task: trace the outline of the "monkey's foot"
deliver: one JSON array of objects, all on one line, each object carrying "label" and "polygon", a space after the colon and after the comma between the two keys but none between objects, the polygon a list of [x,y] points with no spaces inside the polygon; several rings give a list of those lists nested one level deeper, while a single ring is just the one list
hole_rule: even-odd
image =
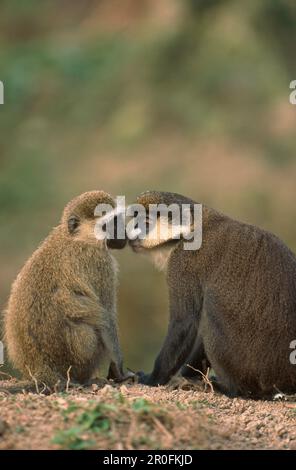
[{"label": "monkey's foot", "polygon": [[138,379],[138,383],[141,384],[149,386],[154,386],[156,387],[161,384],[159,384],[152,379],[152,375],[150,374],[146,374],[142,371],[138,371],[136,374]]},{"label": "monkey's foot", "polygon": [[127,372],[120,377],[118,377],[114,379],[111,379],[116,383],[127,383],[125,382],[132,383],[136,383],[137,381],[137,375],[133,372],[129,370]]},{"label": "monkey's foot", "polygon": [[121,382],[124,382],[135,383],[137,378],[136,374],[129,370],[128,370],[122,379]]}]

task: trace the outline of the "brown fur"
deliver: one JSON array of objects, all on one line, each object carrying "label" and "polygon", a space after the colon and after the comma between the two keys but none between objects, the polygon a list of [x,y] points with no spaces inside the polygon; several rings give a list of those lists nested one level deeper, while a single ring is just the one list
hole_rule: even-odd
[{"label": "brown fur", "polygon": [[[94,235],[95,218],[94,210],[98,203],[108,203],[114,207],[114,201],[108,194],[101,191],[92,191],[78,196],[66,206],[61,222],[50,234],[27,262],[13,284],[4,321],[5,327],[5,340],[11,362],[27,378],[33,377],[40,383],[44,383],[51,389],[58,383],[65,384],[69,367],[72,381],[82,384],[87,382],[93,375],[105,357],[111,361],[110,374],[114,379],[122,377],[122,359],[118,340],[116,316],[116,262],[107,249],[106,240],[98,241]],[[68,223],[72,216],[77,222],[77,227],[71,228]],[[31,383],[27,388],[33,388]]]},{"label": "brown fur", "polygon": [[[182,240],[151,249],[140,239],[130,242],[135,251],[152,252],[168,247],[173,248],[169,253],[167,269],[170,303],[170,322],[167,336],[151,375],[142,375],[141,382],[152,385],[163,384],[183,365],[182,374],[192,376],[192,371],[183,364],[189,363],[200,370],[205,360],[209,361],[215,372],[220,389],[231,395],[239,394],[257,396],[269,395],[279,390],[286,392],[296,392],[296,366],[290,363],[290,343],[296,339],[296,257],[276,236],[257,227],[236,221],[204,205],[203,210],[203,244],[199,251],[184,251]],[[146,192],[137,199],[137,203],[144,204],[147,209],[149,204],[193,203],[195,202],[177,194],[156,192]]]}]

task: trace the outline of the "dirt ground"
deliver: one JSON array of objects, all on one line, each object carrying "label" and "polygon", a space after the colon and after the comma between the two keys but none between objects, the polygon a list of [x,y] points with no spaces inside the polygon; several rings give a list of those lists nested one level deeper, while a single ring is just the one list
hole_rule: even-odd
[{"label": "dirt ground", "polygon": [[184,382],[164,387],[152,388],[136,384],[125,384],[118,387],[108,383],[101,387],[95,385],[87,389],[74,389],[64,393],[53,394],[48,396],[32,393],[12,395],[0,392],[0,449],[187,449],[296,449],[296,397],[281,397],[277,400],[269,401],[257,401],[238,398],[231,399],[219,394],[204,390],[204,384],[194,385]]}]

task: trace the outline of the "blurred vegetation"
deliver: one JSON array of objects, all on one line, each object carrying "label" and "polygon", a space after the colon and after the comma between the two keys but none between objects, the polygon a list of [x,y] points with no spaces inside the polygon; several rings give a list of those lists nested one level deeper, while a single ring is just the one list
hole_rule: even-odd
[{"label": "blurred vegetation", "polygon": [[[5,84],[5,105],[0,107],[0,300],[4,308],[11,284],[22,264],[58,220],[65,203],[75,195],[94,188],[103,189],[117,195],[125,194],[129,202],[145,189],[160,189],[180,192],[243,220],[260,225],[277,233],[295,250],[296,246],[296,197],[295,192],[296,170],[295,144],[296,110],[289,102],[289,83],[296,78],[295,46],[296,38],[296,4],[294,0],[251,0],[247,2],[232,0],[126,0],[42,0],[2,0],[0,7],[0,78]],[[121,265],[119,307],[122,340],[127,364],[131,369],[150,368],[166,329],[168,307],[165,280],[145,259],[134,255],[127,249],[122,253],[116,253]]]}]

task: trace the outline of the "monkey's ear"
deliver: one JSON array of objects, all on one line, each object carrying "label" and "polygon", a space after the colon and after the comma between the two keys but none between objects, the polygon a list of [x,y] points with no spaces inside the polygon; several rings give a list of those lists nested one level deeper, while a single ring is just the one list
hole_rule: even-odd
[{"label": "monkey's ear", "polygon": [[70,234],[73,234],[78,227],[79,225],[79,219],[78,217],[73,215],[68,220],[68,230]]}]

